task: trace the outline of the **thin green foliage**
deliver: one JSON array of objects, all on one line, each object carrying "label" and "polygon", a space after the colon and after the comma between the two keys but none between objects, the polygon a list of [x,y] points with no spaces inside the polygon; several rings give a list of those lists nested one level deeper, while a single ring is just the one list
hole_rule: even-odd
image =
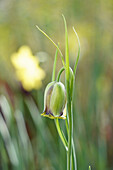
[{"label": "thin green foliage", "polygon": [[65,147],[66,151],[68,151],[68,143],[64,134],[60,127],[59,120],[57,119],[55,119],[55,122],[58,133]]},{"label": "thin green foliage", "polygon": [[56,69],[56,65],[58,53],[58,49],[56,49],[55,57],[53,67],[52,77],[52,81],[55,81],[55,75]]},{"label": "thin green foliage", "polygon": [[60,79],[60,77],[63,71],[65,70],[65,84],[66,88],[67,104],[66,108],[67,112],[67,118],[65,122],[66,122],[66,127],[68,135],[68,141],[66,138],[63,132],[60,127],[59,120],[57,119],[55,119],[55,123],[58,133],[67,152],[67,170],[77,170],[76,156],[75,151],[74,143],[73,138],[73,116],[72,107],[72,103],[73,97],[72,99],[73,94],[74,80],[74,76],[76,72],[77,67],[80,53],[80,43],[78,35],[73,27],[74,32],[77,37],[78,42],[79,46],[79,48],[77,58],[75,62],[74,69],[72,70],[69,65],[69,54],[68,41],[68,37],[67,26],[66,21],[64,15],[62,15],[63,17],[65,28],[65,63],[64,61],[62,53],[60,49],[59,48],[49,36],[37,26],[36,26],[40,32],[42,32],[53,44],[57,49],[56,52],[54,61],[52,77],[52,81],[55,81],[55,77],[56,67],[58,51],[59,51],[63,65],[64,67],[60,69],[57,76],[56,81],[59,81]]},{"label": "thin green foliage", "polygon": [[[53,120],[55,121],[55,124],[59,135],[62,141],[62,143],[63,143],[66,150],[67,152],[68,148],[68,143],[64,134],[60,127],[59,120],[57,119]],[[56,52],[54,61],[53,70],[52,77],[52,81],[55,81],[55,79],[56,67],[57,61],[58,49],[56,49]],[[58,74],[56,81],[59,81],[61,74],[65,69],[64,70],[64,66],[63,69],[62,67]]]},{"label": "thin green foliage", "polygon": [[66,68],[66,75],[65,73],[66,80],[66,87],[67,103],[67,109],[69,121],[69,126],[68,141],[68,145],[67,160],[67,170],[70,170],[71,168],[71,163],[72,147],[72,120],[73,122],[72,117],[71,113],[72,115],[71,108],[71,95],[70,90],[71,92],[70,87],[70,82],[69,77],[70,79],[69,75],[70,77],[69,70],[69,54],[68,43],[68,39],[67,26],[66,21],[64,16],[63,16],[65,28],[65,52]]},{"label": "thin green foliage", "polygon": [[44,34],[53,44],[58,50],[60,54],[63,65],[65,66],[65,64],[62,52],[61,51],[58,46],[57,44],[56,46],[56,44],[46,33],[37,26],[36,26],[40,32]]},{"label": "thin green foliage", "polygon": [[75,62],[74,69],[73,68],[74,75],[75,75],[78,63],[80,54],[80,41],[77,33],[75,29],[74,28],[73,26],[73,30],[77,38],[79,47],[78,50],[77,58]]},{"label": "thin green foliage", "polygon": [[66,21],[64,15],[62,15],[64,20],[65,30],[65,53],[66,67],[66,80],[69,80],[69,55],[68,42],[68,37],[67,28]]},{"label": "thin green foliage", "polygon": [[9,131],[3,118],[0,113],[0,132],[6,147],[7,152],[10,160],[12,164],[15,168],[18,167],[19,162],[18,159],[18,158],[15,147],[10,135]]},{"label": "thin green foliage", "polygon": [[60,79],[60,77],[62,73],[65,69],[63,66],[58,73],[56,80],[57,81],[61,80]]}]

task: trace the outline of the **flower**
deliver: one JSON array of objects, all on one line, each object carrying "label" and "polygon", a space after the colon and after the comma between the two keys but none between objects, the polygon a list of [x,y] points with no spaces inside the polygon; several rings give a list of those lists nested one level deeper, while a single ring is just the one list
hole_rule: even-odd
[{"label": "flower", "polygon": [[45,117],[48,117],[52,119],[58,118],[61,119],[66,119],[66,114],[65,110],[67,109],[65,109],[66,103],[66,93],[64,85],[60,82],[52,82],[48,84],[45,90],[44,99],[44,111],[41,115]]},{"label": "flower", "polygon": [[39,66],[39,62],[37,58],[36,57],[32,55],[32,53],[31,49],[27,46],[22,46],[17,53],[14,53],[11,57],[11,61],[14,67],[15,67],[17,78],[21,81],[22,85],[25,90],[29,91],[33,89],[39,89],[42,85],[42,80],[44,79],[45,75],[45,73],[43,69]]}]

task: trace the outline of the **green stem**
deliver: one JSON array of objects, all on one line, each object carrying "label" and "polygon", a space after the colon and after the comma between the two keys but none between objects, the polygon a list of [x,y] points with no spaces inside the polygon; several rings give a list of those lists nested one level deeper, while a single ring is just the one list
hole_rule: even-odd
[{"label": "green stem", "polygon": [[66,150],[67,152],[68,150],[68,143],[63,132],[60,127],[59,120],[57,119],[55,119],[55,124],[59,135],[62,141],[62,143],[63,143]]},{"label": "green stem", "polygon": [[[77,166],[76,155],[74,143],[73,137],[72,139],[72,158],[71,156],[72,167],[73,169],[71,170],[77,170]],[[68,120],[68,119],[65,120],[66,125],[67,135],[69,133]]]},{"label": "green stem", "polygon": [[58,49],[56,49],[55,57],[53,67],[52,77],[52,81],[55,81],[55,75],[56,69],[56,65],[58,53]]},{"label": "green stem", "polygon": [[58,82],[60,79],[60,77],[62,73],[65,69],[63,66],[58,73],[56,80]]},{"label": "green stem", "polygon": [[69,121],[69,126],[68,141],[68,145],[67,160],[67,170],[71,170],[71,162],[72,146],[72,120],[71,105],[71,95],[70,86],[70,82],[69,77],[70,79],[69,64],[69,54],[68,43],[68,39],[67,26],[66,21],[64,16],[63,16],[65,28],[65,50],[66,66],[66,75],[65,73],[66,79],[66,85],[67,101],[67,109]]},{"label": "green stem", "polygon": [[73,138],[72,141],[72,162],[74,169],[75,170],[77,170],[77,168],[76,155],[75,148]]},{"label": "green stem", "polygon": [[[64,134],[60,127],[59,120],[57,119],[53,120],[55,121],[55,123],[57,130],[62,142],[63,143],[66,150],[67,152],[68,150],[68,143]],[[52,81],[55,81],[55,77],[56,67],[57,57],[58,53],[58,49],[57,48],[54,61],[53,70],[52,77]],[[58,74],[57,79],[57,81],[59,81],[61,74],[65,69],[64,70],[64,66],[63,69],[62,67]]]},{"label": "green stem", "polygon": [[67,134],[69,133],[68,120],[67,116],[65,122],[66,126]]},{"label": "green stem", "polygon": [[67,170],[71,170],[71,161],[72,147],[72,123],[71,110],[70,103],[69,100],[67,105],[68,109],[69,121],[69,127],[68,140],[68,147],[67,160]]}]

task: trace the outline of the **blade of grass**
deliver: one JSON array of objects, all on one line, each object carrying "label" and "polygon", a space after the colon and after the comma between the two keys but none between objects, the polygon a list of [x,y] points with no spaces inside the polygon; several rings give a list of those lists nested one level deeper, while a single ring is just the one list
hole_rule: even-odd
[{"label": "blade of grass", "polygon": [[74,28],[73,26],[73,30],[77,38],[79,47],[76,61],[75,60],[74,70],[73,68],[74,72],[73,70],[75,76],[76,72],[76,71],[79,59],[80,53],[80,41],[77,33],[75,29]]},{"label": "blade of grass", "polygon": [[[1,109],[2,110],[0,110],[5,120],[5,123],[9,134],[11,139],[11,142],[18,158],[18,165],[16,168],[15,165],[14,166],[10,160],[12,167],[13,168],[15,169],[13,170],[17,169],[18,170],[23,168],[24,167],[24,163],[22,159],[21,160],[20,150],[21,150],[19,145],[18,142],[19,137],[17,133],[17,124],[15,122],[14,114],[12,112],[10,104],[9,105],[8,101],[5,96],[1,95],[0,97]],[[8,151],[6,145],[5,146],[7,153],[8,157],[9,156]],[[9,162],[5,163],[8,164],[8,163]]]},{"label": "blade of grass", "polygon": [[77,166],[76,155],[74,143],[74,140],[72,138],[72,158],[73,160],[72,161],[74,170],[77,170]]},{"label": "blade of grass", "polygon": [[[78,63],[80,54],[80,41],[77,33],[74,28],[73,26],[73,29],[78,41],[79,47],[78,51],[77,58],[75,62],[74,68],[72,72],[73,75],[71,79],[71,89],[72,103],[73,105],[73,97],[74,91],[73,93],[74,81],[74,76],[75,76]],[[76,170],[77,168],[76,155],[74,143],[73,138],[72,141],[72,149],[73,147],[72,152],[72,164],[75,164],[71,166],[75,166],[73,168]],[[73,114],[72,115],[73,117]],[[73,118],[72,119],[73,121]]]},{"label": "blade of grass", "polygon": [[64,20],[65,28],[65,53],[66,67],[66,80],[69,80],[69,54],[68,43],[68,39],[67,26],[66,21],[64,15],[62,15]]},{"label": "blade of grass", "polygon": [[70,90],[70,86],[69,75],[70,77],[69,68],[69,54],[68,43],[68,39],[67,26],[66,21],[64,16],[63,16],[65,28],[65,51],[66,67],[66,76],[65,74],[66,78],[66,86],[67,102],[67,108],[69,120],[69,126],[68,141],[68,145],[67,160],[67,170],[71,170],[71,162],[72,146],[72,122],[73,122],[71,114],[72,114],[71,111],[71,97]]},{"label": "blade of grass", "polygon": [[0,113],[0,132],[5,144],[6,149],[10,160],[12,164],[15,168],[18,167],[18,163],[19,165],[17,154],[15,148],[13,144],[13,142],[9,133],[8,129],[4,120],[2,116],[1,115]]},{"label": "blade of grass", "polygon": [[15,115],[16,120],[17,124],[17,126],[19,133],[19,137],[21,144],[21,148],[23,159],[25,159],[26,164],[29,168],[29,161],[31,165],[31,161],[32,163],[32,168],[35,169],[36,169],[35,166],[34,160],[32,147],[27,131],[23,115],[21,112],[22,111],[16,110]]},{"label": "blade of grass", "polygon": [[[71,156],[72,164],[72,170],[77,170],[77,166],[76,155],[74,143],[73,137],[72,139],[72,158]],[[66,122],[66,126],[67,134],[69,133],[68,120],[67,118],[65,121]]]},{"label": "blade of grass", "polygon": [[56,69],[56,65],[58,53],[58,49],[56,49],[55,57],[53,67],[52,77],[52,81],[55,81],[55,77]]},{"label": "blade of grass", "polygon": [[36,25],[37,29],[47,37],[53,44],[58,50],[60,54],[63,66],[65,66],[65,64],[62,52],[61,51],[58,46],[57,44],[56,46],[56,44],[44,31],[39,28],[40,27]]},{"label": "blade of grass", "polygon": [[9,104],[5,96],[3,95],[1,95],[0,98],[0,105],[4,115],[8,128],[10,127],[12,118],[11,109]]}]

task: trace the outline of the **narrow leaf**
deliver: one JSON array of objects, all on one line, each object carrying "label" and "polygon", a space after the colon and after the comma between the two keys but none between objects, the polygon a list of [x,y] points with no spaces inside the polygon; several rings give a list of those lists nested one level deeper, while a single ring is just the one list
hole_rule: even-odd
[{"label": "narrow leaf", "polygon": [[53,44],[58,50],[60,54],[63,65],[65,66],[65,64],[62,52],[61,51],[54,41],[42,30],[36,25],[37,29],[47,37]]},{"label": "narrow leaf", "polygon": [[56,69],[56,65],[58,53],[58,49],[56,49],[55,57],[53,67],[52,77],[52,81],[55,81],[55,75]]},{"label": "narrow leaf", "polygon": [[69,80],[69,52],[68,43],[68,39],[67,26],[66,21],[64,15],[62,15],[64,20],[65,30],[65,53],[66,67],[66,79]]},{"label": "narrow leaf", "polygon": [[74,69],[75,70],[73,71],[75,76],[76,72],[76,71],[79,59],[80,53],[80,41],[77,33],[75,29],[74,30],[74,26],[73,28],[74,32],[77,38],[79,47],[76,61],[75,62]]},{"label": "narrow leaf", "polygon": [[18,164],[19,164],[17,155],[16,150],[15,148],[9,132],[5,122],[2,116],[1,115],[0,113],[0,132],[2,137],[5,144],[6,149],[10,160],[13,166],[18,166]]}]

